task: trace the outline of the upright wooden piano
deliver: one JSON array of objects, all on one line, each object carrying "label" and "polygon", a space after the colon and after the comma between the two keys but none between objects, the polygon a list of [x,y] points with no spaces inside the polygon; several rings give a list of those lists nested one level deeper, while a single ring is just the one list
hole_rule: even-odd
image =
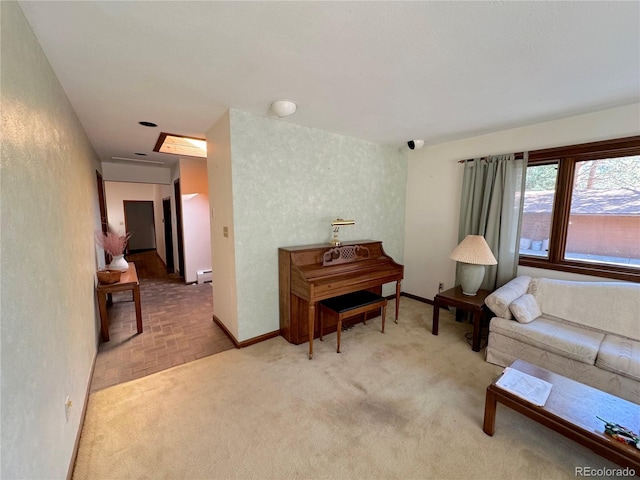
[{"label": "upright wooden piano", "polygon": [[[314,328],[313,338],[320,336],[317,305],[318,301],[356,291],[367,290],[381,294],[383,284],[396,281],[396,322],[398,317],[400,289],[404,268],[384,252],[381,241],[364,240],[355,242],[346,242],[338,247],[326,244],[279,248],[279,282],[280,332],[290,343],[299,344],[309,341],[309,329]],[[337,330],[335,323],[325,325],[323,335]]]}]

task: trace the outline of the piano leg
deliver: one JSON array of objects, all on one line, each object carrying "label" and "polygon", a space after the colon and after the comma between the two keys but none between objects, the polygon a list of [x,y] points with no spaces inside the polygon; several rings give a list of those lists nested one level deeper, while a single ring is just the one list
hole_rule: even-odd
[{"label": "piano leg", "polygon": [[381,332],[384,333],[385,324],[385,320],[386,314],[387,304],[385,303],[382,308],[382,315],[381,324],[382,322]]},{"label": "piano leg", "polygon": [[309,343],[309,360],[311,360],[313,356],[313,344],[314,334],[315,312],[315,302],[309,302],[308,319]]},{"label": "piano leg", "polygon": [[395,305],[396,309],[395,314],[395,321],[396,325],[398,322],[399,308],[400,294],[401,286],[401,282],[399,279],[396,283],[396,292]]}]

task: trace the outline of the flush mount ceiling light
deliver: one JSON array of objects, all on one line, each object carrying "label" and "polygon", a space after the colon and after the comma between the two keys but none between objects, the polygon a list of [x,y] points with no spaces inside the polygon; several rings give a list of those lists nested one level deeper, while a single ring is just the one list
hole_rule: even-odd
[{"label": "flush mount ceiling light", "polygon": [[297,108],[297,104],[289,100],[276,100],[271,105],[271,110],[280,118],[288,116],[294,114]]},{"label": "flush mount ceiling light", "polygon": [[153,151],[157,152],[177,155],[198,157],[203,158],[207,158],[207,151],[206,140],[204,139],[162,132],[159,137]]},{"label": "flush mount ceiling light", "polygon": [[414,140],[411,140],[407,142],[409,149],[413,150],[422,148],[424,145],[424,140],[418,139]]}]

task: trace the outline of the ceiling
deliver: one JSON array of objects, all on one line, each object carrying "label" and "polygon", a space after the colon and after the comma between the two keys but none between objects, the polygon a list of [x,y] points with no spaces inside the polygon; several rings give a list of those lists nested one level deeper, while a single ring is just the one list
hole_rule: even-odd
[{"label": "ceiling", "polygon": [[[114,157],[151,159],[171,166],[176,157],[152,151],[160,132],[201,137],[230,108],[270,117],[269,104],[278,98],[292,99],[298,104],[298,112],[282,120],[383,144],[404,146],[409,139],[424,139],[427,145],[627,104],[640,101],[640,2],[235,2],[191,1],[167,2],[138,1],[130,2],[98,1],[83,2],[23,1],[19,3],[102,162]],[[158,128],[140,127],[139,121],[157,122]]]}]

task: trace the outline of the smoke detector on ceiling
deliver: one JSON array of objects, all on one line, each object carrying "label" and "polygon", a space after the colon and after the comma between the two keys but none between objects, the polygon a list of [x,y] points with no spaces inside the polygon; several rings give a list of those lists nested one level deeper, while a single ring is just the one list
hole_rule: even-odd
[{"label": "smoke detector on ceiling", "polygon": [[285,117],[291,115],[295,113],[297,109],[297,105],[293,101],[287,100],[278,100],[271,103],[271,109],[279,118]]}]

